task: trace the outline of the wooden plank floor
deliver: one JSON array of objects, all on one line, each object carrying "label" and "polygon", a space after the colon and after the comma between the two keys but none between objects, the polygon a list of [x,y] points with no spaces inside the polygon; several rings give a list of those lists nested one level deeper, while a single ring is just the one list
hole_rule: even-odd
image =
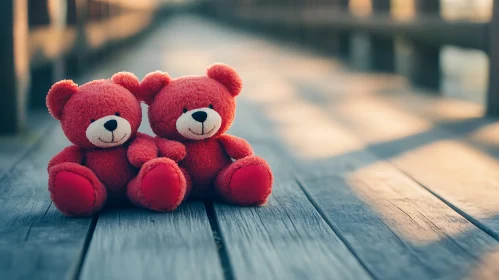
[{"label": "wooden plank floor", "polygon": [[[56,122],[37,117],[30,140],[0,139],[18,150],[0,149],[0,279],[255,279],[499,279],[499,135],[499,125],[493,120],[480,118],[481,108],[468,103],[414,93],[402,78],[388,75],[354,73],[334,59],[267,39],[193,16],[179,16],[163,24],[139,43],[116,54],[78,82],[109,76],[120,70],[132,71],[141,78],[150,71],[161,69],[173,75],[202,74],[207,65],[221,61],[234,66],[241,74],[246,87],[238,98],[238,112],[231,133],[249,140],[257,154],[268,160],[275,173],[275,190],[266,207],[244,208],[209,202],[188,202],[172,214],[160,214],[138,209],[110,209],[93,218],[81,219],[64,218],[51,204],[47,190],[46,162],[68,143]],[[151,133],[145,119],[140,130]]]}]

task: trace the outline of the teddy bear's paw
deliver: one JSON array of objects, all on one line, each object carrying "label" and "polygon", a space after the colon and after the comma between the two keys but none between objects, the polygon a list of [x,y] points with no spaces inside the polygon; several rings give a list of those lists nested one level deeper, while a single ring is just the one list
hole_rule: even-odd
[{"label": "teddy bear's paw", "polygon": [[235,162],[226,170],[220,176],[217,181],[217,187],[219,192],[228,202],[244,206],[261,205],[265,204],[271,194],[273,178],[271,170],[267,163],[262,158],[251,156]]},{"label": "teddy bear's paw", "polygon": [[257,165],[248,165],[237,170],[233,175],[229,187],[231,196],[239,205],[259,205],[264,204],[271,192],[271,176],[268,169],[263,166]]},{"label": "teddy bear's paw", "polygon": [[140,206],[159,212],[169,212],[175,210],[183,200],[186,194],[186,180],[181,170],[175,162],[166,158],[159,158],[147,162],[143,167],[137,179],[129,185],[128,194],[130,199]]},{"label": "teddy bear's paw", "polygon": [[[106,191],[104,187],[93,174],[80,174],[92,171],[88,170],[79,170],[77,165],[67,168],[59,168],[62,166],[56,166],[51,169],[49,187],[52,200],[55,206],[64,214],[68,216],[77,217],[90,216],[102,209],[106,199]],[[86,167],[79,166],[82,169]]]}]

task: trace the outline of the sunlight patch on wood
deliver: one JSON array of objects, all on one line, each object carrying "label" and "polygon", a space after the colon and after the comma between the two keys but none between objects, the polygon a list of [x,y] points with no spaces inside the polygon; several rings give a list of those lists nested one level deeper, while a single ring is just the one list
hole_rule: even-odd
[{"label": "sunlight patch on wood", "polygon": [[279,137],[289,146],[289,150],[296,152],[298,156],[309,159],[313,159],[328,158],[364,148],[362,144],[347,136],[349,132],[335,122],[329,119],[327,115],[314,107],[298,100],[294,99],[284,103],[277,103],[272,106],[265,106],[264,111],[267,117],[277,124]]},{"label": "sunlight patch on wood", "polygon": [[472,270],[468,277],[464,278],[469,280],[480,279],[496,279],[499,274],[499,246],[494,247],[496,248],[492,248],[489,252],[482,255],[477,263]]},{"label": "sunlight patch on wood", "polygon": [[499,199],[490,199],[491,195],[496,197],[499,193],[499,164],[496,159],[470,146],[449,140],[437,142],[415,149],[393,158],[393,162],[404,169],[408,175],[417,178],[420,183],[427,186],[439,186],[433,189],[437,194],[446,198],[450,203],[457,205],[478,220],[497,216],[499,212]]},{"label": "sunlight patch on wood", "polygon": [[430,194],[422,188],[417,187],[415,183],[409,178],[396,171],[391,165],[385,162],[376,162],[346,175],[345,179],[348,185],[357,196],[376,211],[382,220],[407,243],[420,246],[428,245],[452,237],[456,238],[476,229],[475,226],[454,211],[448,211],[448,206],[438,200],[432,199]]},{"label": "sunlight patch on wood", "polygon": [[328,109],[340,115],[343,118],[348,119],[351,128],[357,131],[362,131],[362,135],[367,143],[375,143],[392,141],[418,134],[433,128],[429,122],[408,113],[386,103],[373,98],[357,99],[353,98],[337,104],[331,103]]},{"label": "sunlight patch on wood", "polygon": [[441,120],[460,120],[470,118],[475,118],[483,116],[483,107],[469,102],[458,100],[453,100],[449,99],[447,100],[441,100],[435,101],[429,104],[426,108],[425,112],[429,113],[437,117]]},{"label": "sunlight patch on wood", "polygon": [[[327,158],[363,148],[363,145],[348,136],[348,131],[344,129],[338,124],[331,120],[327,113],[317,109],[315,105],[309,104],[300,98],[292,87],[284,80],[274,77],[260,74],[260,80],[256,83],[247,83],[254,86],[248,90],[252,93],[245,95],[245,98],[260,105],[266,117],[276,124],[280,138],[288,145],[289,150],[296,152],[298,156],[309,159]],[[263,81],[261,77],[267,77]]]},{"label": "sunlight patch on wood", "polygon": [[432,96],[431,94],[423,92],[409,92],[405,91],[389,96],[382,96],[383,99],[395,104],[396,106],[408,111],[417,113],[431,119],[432,121],[445,122],[455,121],[482,117],[484,113],[484,109],[483,106],[467,101],[455,99],[444,99],[439,96]]},{"label": "sunlight patch on wood", "polygon": [[468,138],[482,144],[485,144],[489,146],[495,146],[497,149],[499,146],[499,122],[495,122],[495,123],[485,126],[470,134]]},{"label": "sunlight patch on wood", "polygon": [[[279,102],[285,102],[289,97],[293,93],[294,89],[290,84],[284,81],[280,80],[276,80],[272,82],[261,82],[249,83],[245,90],[250,99],[255,102],[261,102],[265,104],[273,104]],[[250,81],[253,79],[247,79]],[[259,78],[255,80],[260,80]]]}]

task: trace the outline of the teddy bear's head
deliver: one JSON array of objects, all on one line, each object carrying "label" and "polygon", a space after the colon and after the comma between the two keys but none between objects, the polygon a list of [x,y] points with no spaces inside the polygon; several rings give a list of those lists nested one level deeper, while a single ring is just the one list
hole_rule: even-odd
[{"label": "teddy bear's head", "polygon": [[142,114],[138,98],[140,90],[139,81],[133,74],[125,72],[116,73],[110,80],[96,80],[85,84],[80,87],[71,80],[65,80],[58,82],[52,86],[47,95],[47,106],[51,115],[61,122],[62,129],[69,140],[74,144],[83,148],[90,148],[94,147],[105,148],[117,146],[122,144],[135,135],[141,122]]},{"label": "teddy bear's head", "polygon": [[225,64],[214,64],[207,69],[207,76],[189,76],[172,79],[165,73],[159,71],[148,74],[140,84],[143,99],[149,106],[149,118],[152,130],[159,136],[178,141],[200,140],[221,135],[230,128],[235,116],[235,98],[240,92],[242,88],[242,81],[235,70]]}]

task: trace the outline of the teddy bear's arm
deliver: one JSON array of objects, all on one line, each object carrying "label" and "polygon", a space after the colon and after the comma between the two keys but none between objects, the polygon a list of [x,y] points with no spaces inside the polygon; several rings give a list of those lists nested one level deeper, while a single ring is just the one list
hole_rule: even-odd
[{"label": "teddy bear's arm", "polygon": [[187,153],[186,150],[185,146],[181,143],[176,141],[169,140],[162,138],[156,137],[155,140],[161,156],[169,158],[177,162],[178,162],[184,159]]},{"label": "teddy bear's arm", "polygon": [[49,161],[48,168],[49,169],[54,166],[63,163],[68,162],[73,163],[82,164],[84,159],[84,151],[77,146],[69,146],[65,148],[62,151],[57,154]]},{"label": "teddy bear's arm", "polygon": [[220,142],[229,156],[234,159],[240,159],[249,156],[253,155],[253,151],[251,145],[245,140],[241,138],[230,135],[224,134],[218,138]]},{"label": "teddy bear's arm", "polygon": [[154,138],[148,135],[138,132],[137,135],[128,148],[127,152],[127,156],[130,163],[134,166],[138,168],[142,167],[142,165],[148,161],[158,157],[158,150],[155,143]]}]

